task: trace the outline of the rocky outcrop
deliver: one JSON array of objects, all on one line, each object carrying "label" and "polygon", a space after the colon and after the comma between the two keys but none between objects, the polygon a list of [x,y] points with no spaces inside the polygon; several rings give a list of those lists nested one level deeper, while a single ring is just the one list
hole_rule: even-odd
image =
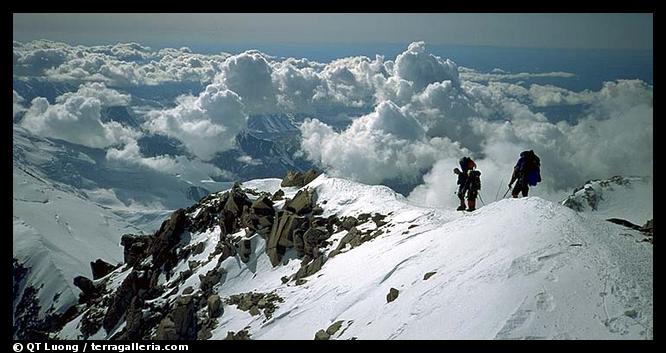
[{"label": "rocky outcrop", "polygon": [[311,212],[316,205],[316,192],[312,189],[306,189],[304,190],[299,190],[293,199],[287,201],[284,206],[284,210],[290,211],[299,215],[303,215]]},{"label": "rocky outcrop", "polygon": [[280,189],[274,193],[271,197],[271,200],[274,201],[278,201],[283,199],[285,194],[283,190],[281,189]]},{"label": "rocky outcrop", "polygon": [[139,295],[143,291],[149,290],[150,285],[150,275],[145,271],[141,271],[133,270],[125,279],[112,297],[103,321],[103,327],[109,334],[126,312],[135,296]]},{"label": "rocky outcrop", "polygon": [[250,292],[248,293],[243,293],[235,295],[231,295],[225,302],[229,305],[237,305],[238,310],[247,311],[253,316],[259,315],[262,310],[266,319],[270,319],[275,310],[278,308],[277,303],[283,302],[283,299],[274,293],[264,293]]},{"label": "rocky outcrop", "polygon": [[81,290],[79,298],[79,302],[82,303],[88,302],[100,296],[100,290],[93,282],[93,281],[83,276],[78,276],[73,279],[73,284]]},{"label": "rocky outcrop", "polygon": [[233,331],[229,331],[226,336],[225,340],[250,340],[250,333],[246,330],[242,330],[235,333]]},{"label": "rocky outcrop", "polygon": [[96,280],[101,278],[107,275],[114,270],[120,266],[115,266],[108,263],[101,259],[97,259],[96,261],[90,263],[93,279]]},{"label": "rocky outcrop", "polygon": [[324,329],[320,330],[315,334],[315,336],[314,340],[329,340],[330,336]]},{"label": "rocky outcrop", "polygon": [[310,276],[315,273],[319,271],[326,261],[325,255],[321,255],[314,260],[306,264],[301,266],[301,267],[294,276],[293,279],[298,280]]},{"label": "rocky outcrop", "polygon": [[152,256],[153,265],[158,268],[165,264],[171,267],[175,265],[176,261],[176,256],[174,251],[177,244],[180,243],[181,237],[187,225],[188,221],[184,209],[179,209],[173,213],[169,219],[163,222],[160,228],[155,234],[154,239],[148,251]]},{"label": "rocky outcrop", "polygon": [[304,173],[297,171],[288,171],[286,176],[282,179],[281,186],[284,187],[302,187],[308,184],[317,177],[321,173],[317,173],[313,168]]},{"label": "rocky outcrop", "polygon": [[209,296],[207,300],[207,304],[208,314],[210,318],[214,318],[218,317],[222,314],[222,310],[221,299],[219,295],[215,294]]},{"label": "rocky outcrop", "polygon": [[200,281],[200,288],[204,293],[208,293],[212,290],[214,286],[221,282],[223,282],[226,277],[226,272],[223,268],[217,267],[207,272],[205,275],[199,275]]},{"label": "rocky outcrop", "polygon": [[144,235],[126,234],[121,237],[121,244],[124,248],[124,263],[131,267],[136,265],[141,259],[145,258],[148,254],[148,250],[154,238],[150,235]]},{"label": "rocky outcrop", "polygon": [[186,295],[178,298],[174,304],[173,310],[161,321],[157,329],[155,338],[159,340],[193,340],[197,338],[196,301],[193,296]]},{"label": "rocky outcrop", "polygon": [[[261,244],[260,236],[265,239],[266,252],[273,266],[278,266],[287,250],[294,249],[297,257],[302,259],[300,269],[296,273],[283,279],[284,284],[294,280],[298,286],[322,268],[328,258],[322,249],[330,246],[329,238],[344,227],[350,228],[342,243],[357,246],[365,240],[370,231],[360,232],[355,226],[372,220],[381,227],[383,216],[366,214],[339,220],[336,216],[322,217],[323,209],[318,205],[315,189],[300,189],[293,198],[285,200],[283,209],[276,209],[273,199],[283,197],[283,193],[271,194],[253,191],[251,200],[238,183],[230,191],[207,196],[194,206],[173,212],[154,234],[146,235],[125,234],[121,239],[124,255],[125,266],[119,268],[100,259],[91,263],[94,281],[84,277],[77,278],[76,282],[86,298],[82,307],[81,329],[85,337],[91,337],[101,329],[114,336],[109,339],[159,339],[170,340],[211,338],[219,317],[223,314],[223,302],[237,307],[253,316],[263,315],[267,320],[271,318],[282,299],[274,293],[244,293],[233,295],[227,299],[220,298],[216,288],[225,282],[227,273],[221,263],[235,255],[240,262],[249,263],[252,257],[254,244]],[[218,242],[212,252],[207,252],[210,240],[191,242],[190,234],[208,231],[217,226],[221,229]],[[197,272],[199,284],[183,289],[182,285]],[[240,331],[229,335],[230,339],[247,339],[249,335]],[[199,272],[203,266],[217,258],[214,268],[204,272]],[[175,274],[176,265],[182,269]],[[180,291],[181,296],[173,300]],[[121,281],[117,276],[125,276]]]}]

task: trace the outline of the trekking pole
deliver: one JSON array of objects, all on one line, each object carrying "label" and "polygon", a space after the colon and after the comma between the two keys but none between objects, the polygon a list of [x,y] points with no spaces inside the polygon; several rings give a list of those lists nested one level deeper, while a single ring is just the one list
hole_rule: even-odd
[{"label": "trekking pole", "polygon": [[493,201],[497,201],[501,187],[502,183],[503,183],[503,179],[502,178],[498,186],[498,188],[496,194],[495,200]]},{"label": "trekking pole", "polygon": [[511,187],[509,187],[503,196],[503,200],[505,198],[508,193],[511,189]]},{"label": "trekking pole", "polygon": [[482,202],[483,206],[485,206],[485,203],[482,198],[480,192],[478,196],[480,201]]}]

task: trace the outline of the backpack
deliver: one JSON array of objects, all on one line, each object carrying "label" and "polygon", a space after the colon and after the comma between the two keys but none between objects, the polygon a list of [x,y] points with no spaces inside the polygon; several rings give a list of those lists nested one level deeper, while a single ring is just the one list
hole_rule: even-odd
[{"label": "backpack", "polygon": [[533,186],[537,185],[538,182],[541,182],[540,169],[540,158],[531,150],[521,152],[519,161],[518,162],[518,169],[522,176],[525,177],[528,185]]}]

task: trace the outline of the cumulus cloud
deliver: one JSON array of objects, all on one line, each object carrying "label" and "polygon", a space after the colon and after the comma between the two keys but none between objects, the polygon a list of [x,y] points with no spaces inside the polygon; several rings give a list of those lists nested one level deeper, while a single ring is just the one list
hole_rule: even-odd
[{"label": "cumulus cloud", "polygon": [[414,118],[406,115],[393,102],[381,102],[374,112],[356,119],[345,131],[337,133],[329,126],[317,120],[309,120],[302,124],[300,128],[303,136],[302,147],[307,156],[321,166],[326,167],[331,174],[347,177],[369,183],[379,183],[385,180],[396,178],[411,181],[416,180],[424,169],[429,167],[443,155],[459,155],[464,149],[447,138],[438,138],[426,139],[424,130]]},{"label": "cumulus cloud", "polygon": [[272,74],[273,68],[268,62],[265,56],[259,51],[249,51],[227,58],[221,66],[221,72],[219,76],[216,80],[220,82],[240,96],[248,108],[254,112],[267,112],[275,109],[276,101],[276,94],[272,78]]},{"label": "cumulus cloud", "polygon": [[101,107],[121,104],[125,104],[129,101],[129,97],[121,94],[116,91],[108,89],[103,85],[82,85],[78,91],[58,97],[55,104],[50,104],[47,99],[40,97],[33,99],[30,106],[20,124],[32,133],[47,137],[55,138],[82,145],[95,148],[102,148],[121,143],[137,138],[140,133],[113,121],[102,123],[101,118]]},{"label": "cumulus cloud", "polygon": [[79,83],[84,82],[101,82],[114,87],[121,87],[147,85],[156,85],[172,82],[196,82],[209,83],[219,72],[219,66],[230,55],[226,54],[206,55],[193,53],[188,48],[153,50],[135,43],[121,43],[110,46],[72,46],[64,43],[42,40],[25,43],[14,42],[14,56],[13,63],[15,76],[35,76],[54,81]]},{"label": "cumulus cloud", "polygon": [[190,174],[195,173],[199,176],[198,180],[203,180],[213,176],[223,175],[225,173],[214,165],[206,163],[196,159],[191,159],[184,156],[177,156],[161,155],[153,157],[145,157],[140,153],[140,149],[135,139],[131,140],[121,148],[111,148],[106,151],[106,159],[111,163],[121,163],[129,165],[147,168],[166,174],[178,175],[187,173]]},{"label": "cumulus cloud", "polygon": [[[487,200],[494,198],[498,189],[504,192],[513,167],[520,151],[532,149],[541,157],[543,182],[531,193],[557,201],[566,192],[589,179],[609,177],[613,175],[653,175],[653,123],[652,88],[641,81],[634,80],[607,82],[599,92],[586,91],[578,94],[578,99],[588,105],[585,115],[575,124],[564,122],[553,123],[548,121],[544,115],[532,112],[529,105],[520,103],[508,96],[502,96],[501,92],[494,92],[489,99],[498,101],[495,107],[498,113],[510,117],[511,121],[503,121],[474,118],[469,121],[475,135],[482,141],[481,148],[472,151],[482,174],[484,185],[481,195]],[[434,205],[453,205],[455,198],[440,197],[451,193],[455,187],[450,169],[457,165],[455,160],[450,159],[437,162],[430,172],[424,176],[424,184],[415,189],[410,196],[414,201]],[[561,92],[573,97],[576,92]]]},{"label": "cumulus cloud", "polygon": [[150,112],[144,127],[151,132],[163,134],[179,140],[194,154],[204,160],[209,160],[217,153],[233,148],[235,141],[235,136],[246,126],[247,118],[241,98],[235,92],[231,91],[221,84],[210,84],[198,97],[190,96],[181,97],[179,105],[172,109]]},{"label": "cumulus cloud", "polygon": [[14,89],[13,92],[13,117],[15,117],[20,113],[26,110],[26,108],[21,104],[24,102],[24,98],[19,95]]},{"label": "cumulus cloud", "polygon": [[423,41],[411,43],[406,51],[397,56],[393,70],[397,76],[406,80],[413,82],[417,91],[425,87],[430,83],[439,82],[447,80],[451,81],[455,84],[459,84],[459,75],[457,65],[449,59],[443,59],[427,52],[425,46]]},{"label": "cumulus cloud", "polygon": [[[483,197],[492,200],[499,188],[503,193],[518,152],[533,148],[543,159],[543,182],[534,192],[545,197],[567,191],[588,179],[607,177],[616,174],[652,174],[652,87],[639,80],[622,80],[605,83],[601,89],[576,92],[552,85],[527,84],[516,81],[534,78],[574,77],[568,72],[512,73],[499,69],[483,72],[459,66],[453,61],[430,54],[423,42],[411,43],[404,52],[393,58],[359,56],[343,58],[326,63],[294,58],[276,58],[254,50],[234,55],[223,53],[212,55],[194,53],[188,48],[154,50],[136,43],[88,47],[45,41],[13,42],[14,77],[37,76],[42,80],[84,83],[77,92],[61,95],[51,105],[44,98],[33,100],[22,123],[33,132],[95,147],[110,147],[107,158],[164,170],[198,166],[211,173],[218,172],[191,158],[141,157],[132,136],[139,133],[116,124],[99,122],[100,107],[132,105],[131,97],[119,91],[124,87],[184,82],[194,82],[209,85],[197,95],[184,90],[172,109],[142,109],[143,129],[176,138],[197,158],[207,162],[217,153],[234,147],[234,138],[245,126],[248,114],[306,113],[313,118],[300,125],[302,154],[332,174],[370,183],[399,179],[417,186],[409,197],[423,203],[439,205],[454,201],[455,177],[451,171],[463,155],[473,156],[482,171]],[[548,107],[564,107],[576,110],[575,122],[553,122]],[[24,103],[18,93],[14,92],[14,115],[20,112]],[[243,162],[250,164],[258,162],[241,156]],[[335,127],[323,122],[335,120]]]}]

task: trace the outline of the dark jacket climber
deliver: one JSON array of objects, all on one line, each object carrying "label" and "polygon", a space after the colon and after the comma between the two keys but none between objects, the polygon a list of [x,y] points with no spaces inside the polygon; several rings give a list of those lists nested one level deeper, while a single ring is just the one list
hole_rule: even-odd
[{"label": "dark jacket climber", "polygon": [[[475,170],[476,166],[475,162],[470,157],[463,157],[459,162],[462,170],[454,167],[454,173],[458,175],[457,183],[459,186],[457,194],[460,201],[460,205],[456,210],[462,210],[475,211],[475,202],[478,195],[478,191],[481,187],[480,180],[480,172]],[[464,201],[465,193],[467,193],[468,205],[469,207],[466,206]]]},{"label": "dark jacket climber", "polygon": [[512,191],[512,197],[517,198],[519,193],[522,193],[523,198],[527,196],[529,191],[529,186],[534,186],[541,181],[540,172],[540,158],[531,150],[521,152],[517,163],[514,168],[509,186],[511,188],[515,180],[516,184]]}]

